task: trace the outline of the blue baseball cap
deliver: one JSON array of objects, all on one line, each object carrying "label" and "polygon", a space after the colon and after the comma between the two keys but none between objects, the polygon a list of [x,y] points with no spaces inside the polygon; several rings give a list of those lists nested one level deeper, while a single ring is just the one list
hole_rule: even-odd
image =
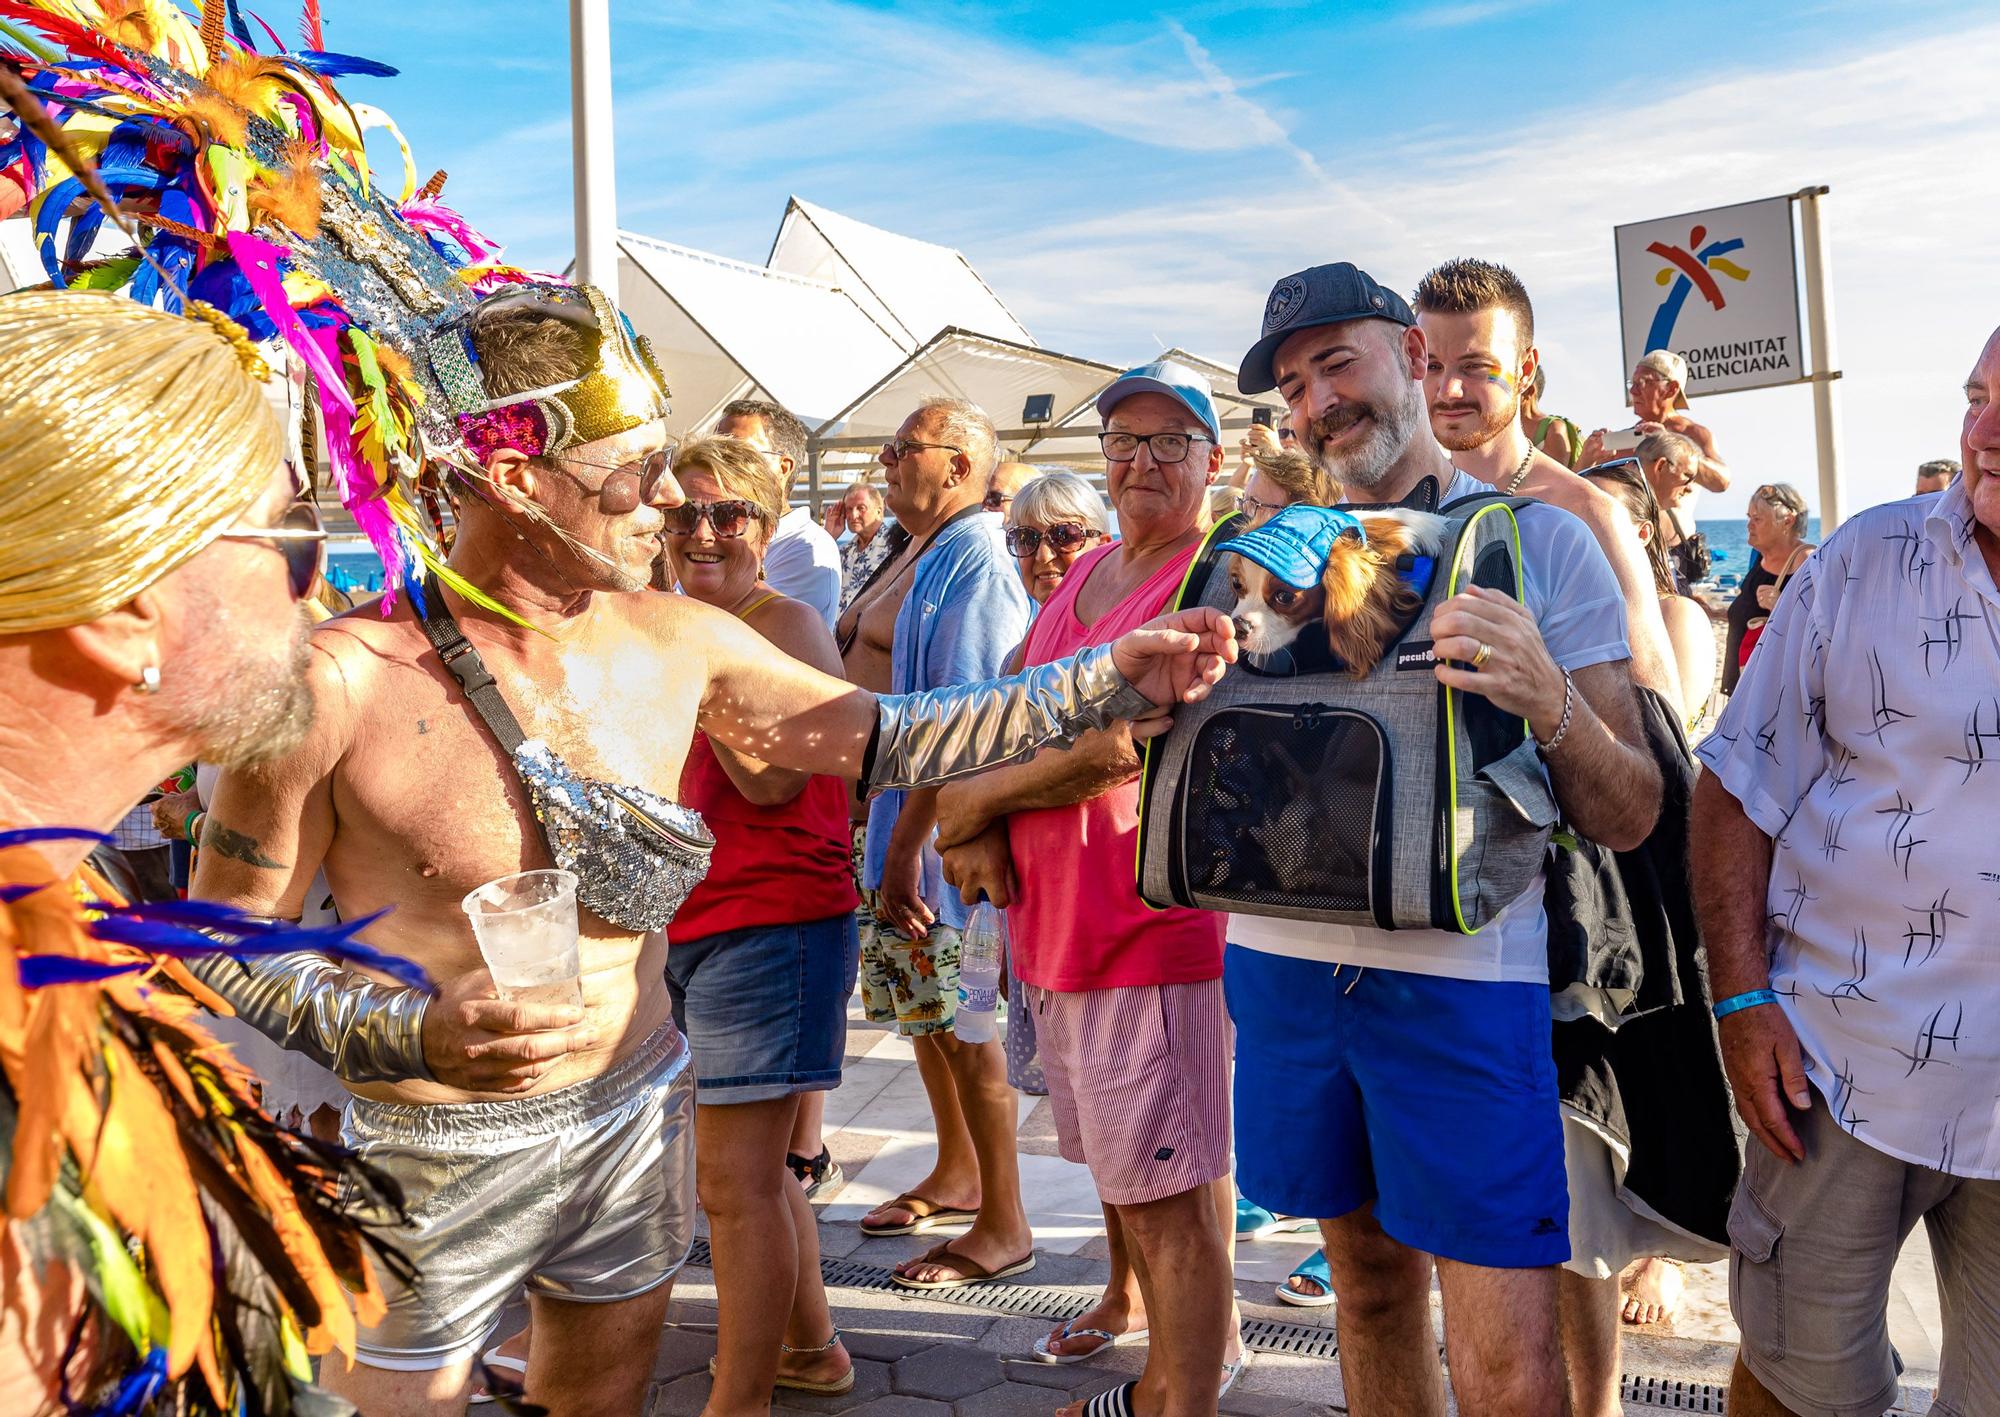
[{"label": "blue baseball cap", "polygon": [[1272,287],[1265,310],[1262,336],[1251,348],[1240,365],[1238,387],[1242,394],[1256,394],[1275,389],[1277,381],[1272,365],[1275,353],[1288,337],[1300,330],[1368,318],[1379,318],[1407,327],[1417,324],[1415,316],[1404,298],[1349,262],[1317,266],[1282,278]]},{"label": "blue baseball cap", "polygon": [[1126,371],[1100,393],[1095,404],[1101,418],[1108,418],[1115,406],[1130,395],[1148,392],[1163,394],[1174,399],[1196,417],[1216,444],[1221,444],[1221,432],[1209,381],[1198,371],[1173,360],[1158,360]]},{"label": "blue baseball cap", "polygon": [[1308,589],[1320,583],[1334,542],[1341,536],[1350,533],[1366,541],[1366,532],[1358,518],[1341,509],[1294,503],[1282,509],[1261,526],[1225,542],[1220,549],[1248,558],[1294,589]]}]

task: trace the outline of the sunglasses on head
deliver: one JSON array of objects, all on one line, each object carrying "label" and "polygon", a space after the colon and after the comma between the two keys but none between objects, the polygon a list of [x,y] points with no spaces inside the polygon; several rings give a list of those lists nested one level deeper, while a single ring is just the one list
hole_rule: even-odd
[{"label": "sunglasses on head", "polygon": [[[560,454],[550,462],[584,492],[596,494],[600,511],[608,517],[627,514],[652,499],[660,483],[671,471],[675,449],[669,447],[620,464],[609,465],[578,458],[562,458]],[[585,466],[610,469],[610,474],[594,489],[562,465],[564,460]]]},{"label": "sunglasses on head", "polygon": [[239,524],[221,533],[219,539],[269,542],[286,560],[290,590],[295,600],[305,600],[319,572],[322,548],[327,536],[316,506],[310,502],[294,502],[277,523],[269,526]]},{"label": "sunglasses on head", "polygon": [[692,535],[705,517],[717,539],[735,539],[744,536],[753,520],[763,520],[763,510],[745,499],[726,499],[713,502],[686,502],[677,507],[665,509],[666,531],[669,535],[684,537]]},{"label": "sunglasses on head", "polygon": [[1102,534],[1095,529],[1076,522],[1059,522],[1045,529],[1018,526],[1008,528],[1005,534],[1007,548],[1014,557],[1024,559],[1034,555],[1045,539],[1055,553],[1067,552],[1083,545],[1091,538]]}]

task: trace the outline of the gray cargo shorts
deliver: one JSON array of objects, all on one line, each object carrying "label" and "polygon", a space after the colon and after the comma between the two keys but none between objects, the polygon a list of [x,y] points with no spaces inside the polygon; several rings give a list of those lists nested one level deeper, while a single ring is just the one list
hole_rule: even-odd
[{"label": "gray cargo shorts", "polygon": [[1745,1174],[1729,1216],[1731,1309],[1741,1330],[1740,1355],[1750,1372],[1798,1417],[1879,1417],[1896,1402],[1901,1362],[1888,1339],[1887,1310],[1891,1272],[1904,1241],[1921,1218],[1932,1242],[1943,1323],[1940,1378],[1931,1417],[1979,1417],[2000,1412],[2000,1181],[1960,1178],[1888,1155],[1843,1131],[1816,1092],[1810,1112],[1792,1115],[1807,1158],[1796,1166],[1777,1159],[1754,1138],[1747,1147]]}]

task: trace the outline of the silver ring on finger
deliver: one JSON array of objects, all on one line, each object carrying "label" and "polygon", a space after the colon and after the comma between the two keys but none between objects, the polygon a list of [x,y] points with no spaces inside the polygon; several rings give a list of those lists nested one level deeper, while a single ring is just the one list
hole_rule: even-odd
[{"label": "silver ring on finger", "polygon": [[1477,650],[1470,662],[1471,667],[1476,670],[1480,668],[1491,659],[1493,648],[1488,642],[1480,641]]}]

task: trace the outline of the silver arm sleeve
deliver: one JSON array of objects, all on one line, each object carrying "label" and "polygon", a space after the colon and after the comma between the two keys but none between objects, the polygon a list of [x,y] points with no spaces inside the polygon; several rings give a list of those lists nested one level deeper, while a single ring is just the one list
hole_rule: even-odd
[{"label": "silver arm sleeve", "polygon": [[1074,657],[1030,668],[1007,679],[880,698],[878,728],[863,780],[870,789],[906,789],[934,785],[962,775],[1026,759],[1045,746],[1068,746],[1083,732],[1157,712],[1157,706],[1131,686],[1114,664],[1110,645],[1089,648]]},{"label": "silver arm sleeve", "polygon": [[187,961],[193,974],[232,1005],[238,1018],[284,1048],[304,1054],[350,1084],[434,1079],[424,1059],[422,1031],[428,996],[414,989],[381,982],[348,972],[321,953],[298,951],[244,959],[215,955]]}]

